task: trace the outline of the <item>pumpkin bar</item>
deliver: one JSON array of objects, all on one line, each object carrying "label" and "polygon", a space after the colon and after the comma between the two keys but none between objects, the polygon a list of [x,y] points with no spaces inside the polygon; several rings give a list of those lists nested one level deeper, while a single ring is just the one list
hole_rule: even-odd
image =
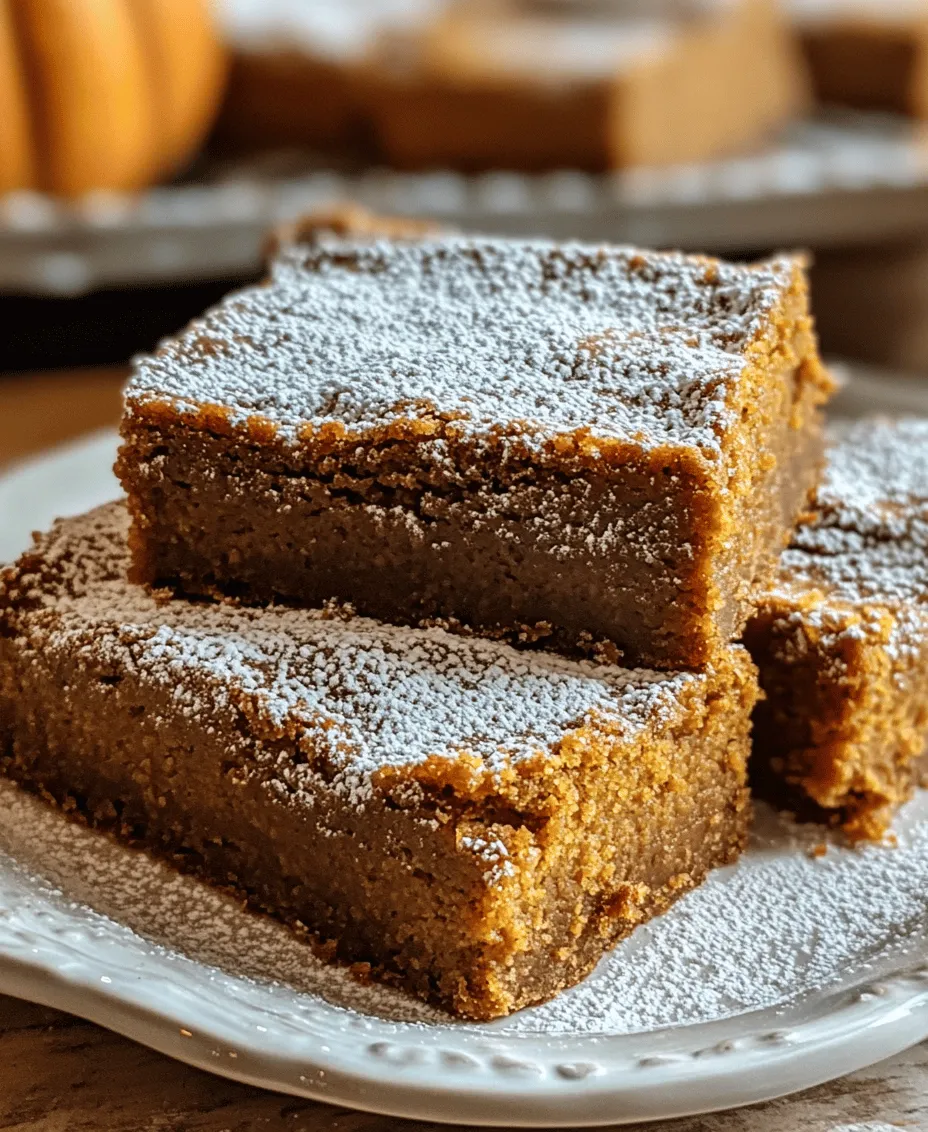
[{"label": "pumpkin bar", "polygon": [[698,161],[758,143],[806,108],[808,80],[787,21],[771,0],[679,0],[671,5],[627,1],[618,5],[502,2],[453,5],[400,43],[384,43],[368,65],[370,92],[368,104],[378,142],[388,161],[401,167],[507,168],[528,171],[569,167],[595,171],[619,167]]},{"label": "pumpkin bar", "polygon": [[218,130],[223,140],[242,147],[306,146],[323,148],[363,147],[367,131],[362,76],[365,64],[383,34],[412,34],[416,28],[432,19],[444,0],[220,0],[217,11],[232,53],[229,87]]},{"label": "pumpkin bar", "polygon": [[818,491],[812,521],[798,528],[791,546],[782,556],[777,583],[763,599],[745,640],[759,667],[765,698],[756,713],[754,771],[761,792],[776,801],[784,801],[805,814],[839,825],[854,839],[878,839],[887,831],[894,809],[910,795],[928,735],[928,421],[910,420],[901,422],[865,421],[850,428],[831,446],[824,480]]},{"label": "pumpkin bar", "polygon": [[928,8],[922,0],[792,0],[794,14],[803,49],[811,72],[815,93],[820,101],[868,110],[894,111],[920,118],[928,118]]},{"label": "pumpkin bar", "polygon": [[127,514],[115,504],[58,525],[0,579],[0,757],[6,772],[89,821],[152,848],[316,934],[332,956],[370,968],[464,1016],[485,1020],[548,998],[583,977],[611,945],[740,853],[749,815],[745,772],[757,675],[745,651],[733,645],[704,674],[669,674],[596,665],[430,630],[390,627],[333,607],[312,611],[161,600],[127,581]]},{"label": "pumpkin bar", "polygon": [[802,262],[785,258],[747,268],[704,258],[591,245],[475,238],[347,239],[323,233],[282,247],[267,283],[229,297],[152,356],[139,358],[127,392],[118,471],[129,497],[136,579],[198,595],[225,595],[256,604],[280,600],[314,606],[336,597],[381,620],[417,624],[434,621],[526,643],[542,641],[564,652],[589,648],[634,666],[699,667],[742,631],[757,585],[765,584],[819,473],[821,429],[818,407],[831,387],[817,355]]}]

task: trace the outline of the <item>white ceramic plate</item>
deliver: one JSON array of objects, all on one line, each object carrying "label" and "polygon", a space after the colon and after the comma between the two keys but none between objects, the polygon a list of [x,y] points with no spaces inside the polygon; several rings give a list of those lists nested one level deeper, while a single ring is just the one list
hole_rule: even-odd
[{"label": "white ceramic plate", "polygon": [[[928,1038],[928,793],[916,798],[897,822],[898,848],[823,846],[820,831],[793,829],[762,808],[749,854],[616,949],[585,982],[547,1005],[489,1025],[457,1024],[396,992],[362,987],[342,971],[322,965],[298,939],[272,920],[243,912],[229,897],[67,820],[11,784],[0,784],[0,991],[71,1011],[201,1068],[280,1091],[397,1116],[474,1124],[572,1126],[674,1117],[761,1101],[853,1071]],[[0,560],[12,558],[54,515],[86,509],[113,496],[114,436],[105,433],[16,470],[0,481]],[[847,414],[880,406],[896,412],[928,407],[922,387],[857,378],[841,397]]]}]

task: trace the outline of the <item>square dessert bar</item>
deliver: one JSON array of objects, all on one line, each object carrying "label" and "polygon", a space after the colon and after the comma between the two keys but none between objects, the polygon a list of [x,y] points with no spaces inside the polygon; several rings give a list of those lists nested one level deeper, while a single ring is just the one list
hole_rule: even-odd
[{"label": "square dessert bar", "polygon": [[759,141],[805,108],[809,87],[799,51],[782,12],[769,0],[680,0],[626,4],[529,3],[499,0],[480,4],[451,4],[447,12],[425,24],[404,45],[375,53],[369,67],[371,91],[367,99],[380,146],[392,164],[409,167],[501,168],[510,169],[578,168],[591,170],[703,160]]},{"label": "square dessert bar", "polygon": [[816,96],[823,102],[851,106],[859,109],[894,111],[920,118],[928,118],[928,6],[921,0],[791,0],[802,45],[811,73]]},{"label": "square dessert bar", "polygon": [[165,602],[127,581],[127,514],[117,503],[58,525],[0,579],[0,759],[7,773],[88,819],[168,855],[326,940],[329,954],[370,967],[462,1015],[484,1020],[545,999],[587,974],[608,947],[740,853],[749,815],[746,781],[750,715],[757,694],[756,673],[744,649],[732,645],[702,674],[630,670],[513,649],[497,642],[380,624],[331,607],[327,610],[254,609],[225,603]]},{"label": "square dessert bar", "polygon": [[446,0],[277,0],[221,0],[216,12],[232,54],[229,82],[218,127],[220,138],[244,149],[290,147],[356,150],[367,140],[364,74],[373,63],[382,36],[414,33],[440,12]]},{"label": "square dessert bar", "polygon": [[753,773],[763,794],[796,806],[802,812],[840,825],[854,838],[879,839],[887,829],[894,809],[910,795],[928,735],[928,421],[910,420],[894,424],[882,421],[860,422],[835,439],[811,522],[798,528],[791,547],[782,556],[778,579],[749,625],[745,640],[759,667],[765,698],[757,709]]},{"label": "square dessert bar", "polygon": [[138,359],[127,392],[118,471],[129,498],[136,579],[196,594],[226,594],[248,602],[284,601],[316,606],[334,597],[386,622],[452,622],[488,634],[572,649],[607,644],[606,655],[658,667],[698,667],[741,631],[757,584],[766,582],[819,473],[820,407],[831,387],[817,354],[802,262],[787,258],[752,266],[616,247],[462,237],[392,240],[338,238],[314,230],[312,240],[283,246],[266,283],[232,295],[151,356]]}]

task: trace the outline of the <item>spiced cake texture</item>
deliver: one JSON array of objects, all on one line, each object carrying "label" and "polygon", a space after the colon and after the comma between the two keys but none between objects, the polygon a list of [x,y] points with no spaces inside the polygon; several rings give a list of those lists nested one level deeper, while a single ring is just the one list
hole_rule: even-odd
[{"label": "spiced cake texture", "polygon": [[701,666],[741,632],[757,586],[765,584],[819,473],[822,405],[832,386],[818,358],[802,261],[786,257],[747,268],[705,258],[581,244],[452,237],[386,242],[328,238],[283,247],[265,284],[232,295],[152,356],[138,358],[127,392],[118,469],[133,517],[134,578],[199,595],[222,594],[257,603],[281,600],[316,606],[333,597],[353,603],[362,614],[407,623],[439,620],[519,641],[540,641],[564,651],[603,646],[605,656],[658,667]]},{"label": "spiced cake texture", "polygon": [[928,118],[928,6],[921,0],[791,0],[804,53],[811,73],[815,94],[820,101],[868,110],[894,111],[919,118]]},{"label": "spiced cake texture", "polygon": [[745,787],[751,709],[757,694],[756,673],[744,649],[731,646],[702,674],[631,670],[518,651],[495,642],[381,624],[338,610],[251,609],[226,603],[166,601],[127,581],[127,513],[114,503],[78,519],[61,521],[0,578],[0,755],[5,772],[91,822],[159,851],[328,941],[331,954],[381,973],[469,1018],[491,1018],[545,999],[587,974],[606,949],[740,852],[750,808]]},{"label": "spiced cake texture", "polygon": [[675,3],[549,4],[497,0],[480,4],[456,4],[424,25],[400,47],[375,53],[368,68],[368,104],[379,146],[391,164],[403,167],[452,167],[466,170],[576,168],[591,170],[703,160],[759,142],[805,108],[809,88],[797,46],[779,6],[769,0],[693,0]]},{"label": "spiced cake texture", "polygon": [[798,528],[789,549],[782,556],[776,584],[764,598],[746,633],[746,642],[759,667],[765,698],[756,711],[754,773],[759,789],[775,800],[797,803],[799,810],[839,825],[853,838],[878,839],[886,832],[895,809],[910,796],[928,735],[928,420],[864,421],[843,432],[830,448],[824,480],[817,493],[811,522]]}]

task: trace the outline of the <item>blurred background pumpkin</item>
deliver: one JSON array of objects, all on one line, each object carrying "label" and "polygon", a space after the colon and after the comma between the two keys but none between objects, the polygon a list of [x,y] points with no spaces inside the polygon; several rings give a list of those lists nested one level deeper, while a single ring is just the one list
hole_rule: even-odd
[{"label": "blurred background pumpkin", "polygon": [[225,83],[226,55],[209,0],[0,0],[0,191],[39,189],[71,198],[92,190],[137,190],[175,172],[195,153],[212,123]]},{"label": "blurred background pumpkin", "polygon": [[0,371],[117,362],[153,345],[234,286],[260,275],[267,230],[305,210],[348,198],[379,212],[428,217],[464,230],[616,241],[751,257],[786,247],[804,246],[815,254],[814,300],[827,352],[912,371],[928,371],[928,45],[928,0],[0,0]]}]

